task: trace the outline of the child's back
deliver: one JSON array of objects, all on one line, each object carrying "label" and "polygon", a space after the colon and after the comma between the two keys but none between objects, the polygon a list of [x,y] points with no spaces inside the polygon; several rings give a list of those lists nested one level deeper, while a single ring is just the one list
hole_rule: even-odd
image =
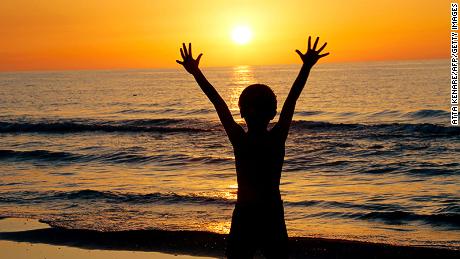
[{"label": "child's back", "polygon": [[238,188],[237,202],[233,213],[231,229],[228,240],[227,253],[227,258],[251,258],[259,247],[267,258],[288,258],[287,243],[288,238],[284,218],[284,211],[279,188],[282,168],[285,152],[285,143],[294,112],[296,102],[302,91],[312,67],[320,58],[329,54],[320,54],[326,44],[317,50],[318,37],[312,49],[310,37],[308,43],[308,50],[305,55],[296,50],[304,63],[285,101],[278,121],[271,130],[267,130],[268,124],[276,116],[276,97],[273,92],[268,86],[259,84],[249,86],[242,92],[239,102],[241,116],[245,119],[248,128],[247,132],[238,124],[234,120],[225,102],[214,88],[207,80],[198,67],[202,54],[198,56],[196,60],[192,58],[191,43],[188,50],[184,43],[181,51],[182,61],[176,61],[193,75],[201,88],[213,104],[234,149]]},{"label": "child's back", "polygon": [[284,143],[275,130],[254,134],[250,132],[243,134],[242,138],[233,143],[234,150],[238,185],[238,191],[237,202],[233,213],[230,234],[228,240],[227,254],[228,258],[251,258],[257,247],[268,257],[277,258],[284,258],[287,254],[287,233],[284,218],[284,211],[279,188],[282,166],[284,158]]},{"label": "child's back", "polygon": [[238,203],[248,203],[246,204],[281,201],[279,188],[282,166],[284,158],[284,143],[280,138],[276,131],[266,131],[255,134],[247,133],[242,136],[242,138],[233,143],[235,159],[238,187],[238,194],[237,198]]}]

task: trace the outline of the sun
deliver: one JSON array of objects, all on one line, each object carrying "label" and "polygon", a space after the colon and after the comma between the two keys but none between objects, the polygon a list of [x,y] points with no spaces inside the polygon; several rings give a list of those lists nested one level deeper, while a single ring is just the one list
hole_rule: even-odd
[{"label": "sun", "polygon": [[232,34],[231,35],[234,42],[241,45],[246,44],[250,41],[252,37],[252,33],[249,27],[247,26],[237,26],[232,30]]}]

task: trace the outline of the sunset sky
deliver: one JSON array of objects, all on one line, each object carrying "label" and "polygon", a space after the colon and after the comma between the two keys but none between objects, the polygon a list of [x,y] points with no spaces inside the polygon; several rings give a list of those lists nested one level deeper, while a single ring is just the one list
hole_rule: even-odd
[{"label": "sunset sky", "polygon": [[[281,64],[300,63],[295,48],[305,50],[307,35],[319,36],[328,43],[328,50],[332,54],[323,62],[382,60],[449,58],[450,1],[424,0],[395,0],[373,1],[364,0],[292,1],[230,1],[208,0],[199,1],[97,0],[92,1],[62,0],[3,0],[0,6],[0,71],[32,70],[91,69],[177,67],[175,60],[179,58],[179,47],[182,42],[193,42],[195,55],[203,51],[202,66],[213,66]],[[232,31],[240,25],[250,29],[252,37],[246,44],[237,44],[232,38]]]}]

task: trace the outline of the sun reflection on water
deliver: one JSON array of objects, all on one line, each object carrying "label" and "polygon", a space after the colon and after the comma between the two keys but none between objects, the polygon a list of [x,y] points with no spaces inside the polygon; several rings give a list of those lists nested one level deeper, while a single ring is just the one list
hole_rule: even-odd
[{"label": "sun reflection on water", "polygon": [[[229,187],[231,189],[227,191],[223,191],[208,193],[203,193],[206,197],[210,197],[222,199],[229,200],[236,200],[237,198],[237,185],[235,184],[236,187],[235,188]],[[232,184],[231,186],[233,186]]]},{"label": "sun reflection on water", "polygon": [[248,85],[256,83],[256,80],[254,76],[254,72],[252,66],[243,65],[241,66],[237,66],[233,68],[232,76],[231,81],[231,85],[232,89],[231,90],[229,108],[233,114],[239,113],[238,101],[241,93]]},{"label": "sun reflection on water", "polygon": [[230,232],[230,228],[231,222],[229,221],[224,221],[220,222],[212,222],[208,224],[207,223],[206,229],[211,232],[222,234],[227,234]]}]

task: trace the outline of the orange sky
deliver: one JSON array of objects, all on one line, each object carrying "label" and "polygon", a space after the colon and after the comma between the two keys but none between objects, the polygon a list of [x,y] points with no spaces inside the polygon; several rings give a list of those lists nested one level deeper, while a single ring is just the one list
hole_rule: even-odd
[{"label": "orange sky", "polygon": [[[194,45],[194,53],[203,52],[202,66],[211,66],[278,64],[301,63],[294,49],[305,49],[307,35],[318,35],[328,42],[328,48],[331,54],[324,62],[379,60],[449,58],[450,0],[386,0],[379,1],[353,0],[253,1],[241,1],[197,0],[193,1],[103,0],[86,1],[50,0],[3,0],[0,6],[0,71],[29,70],[139,68],[177,67],[175,61],[179,56],[180,42],[191,41]],[[231,28],[244,23],[252,29],[253,39],[248,45],[237,45],[231,39]]]}]

